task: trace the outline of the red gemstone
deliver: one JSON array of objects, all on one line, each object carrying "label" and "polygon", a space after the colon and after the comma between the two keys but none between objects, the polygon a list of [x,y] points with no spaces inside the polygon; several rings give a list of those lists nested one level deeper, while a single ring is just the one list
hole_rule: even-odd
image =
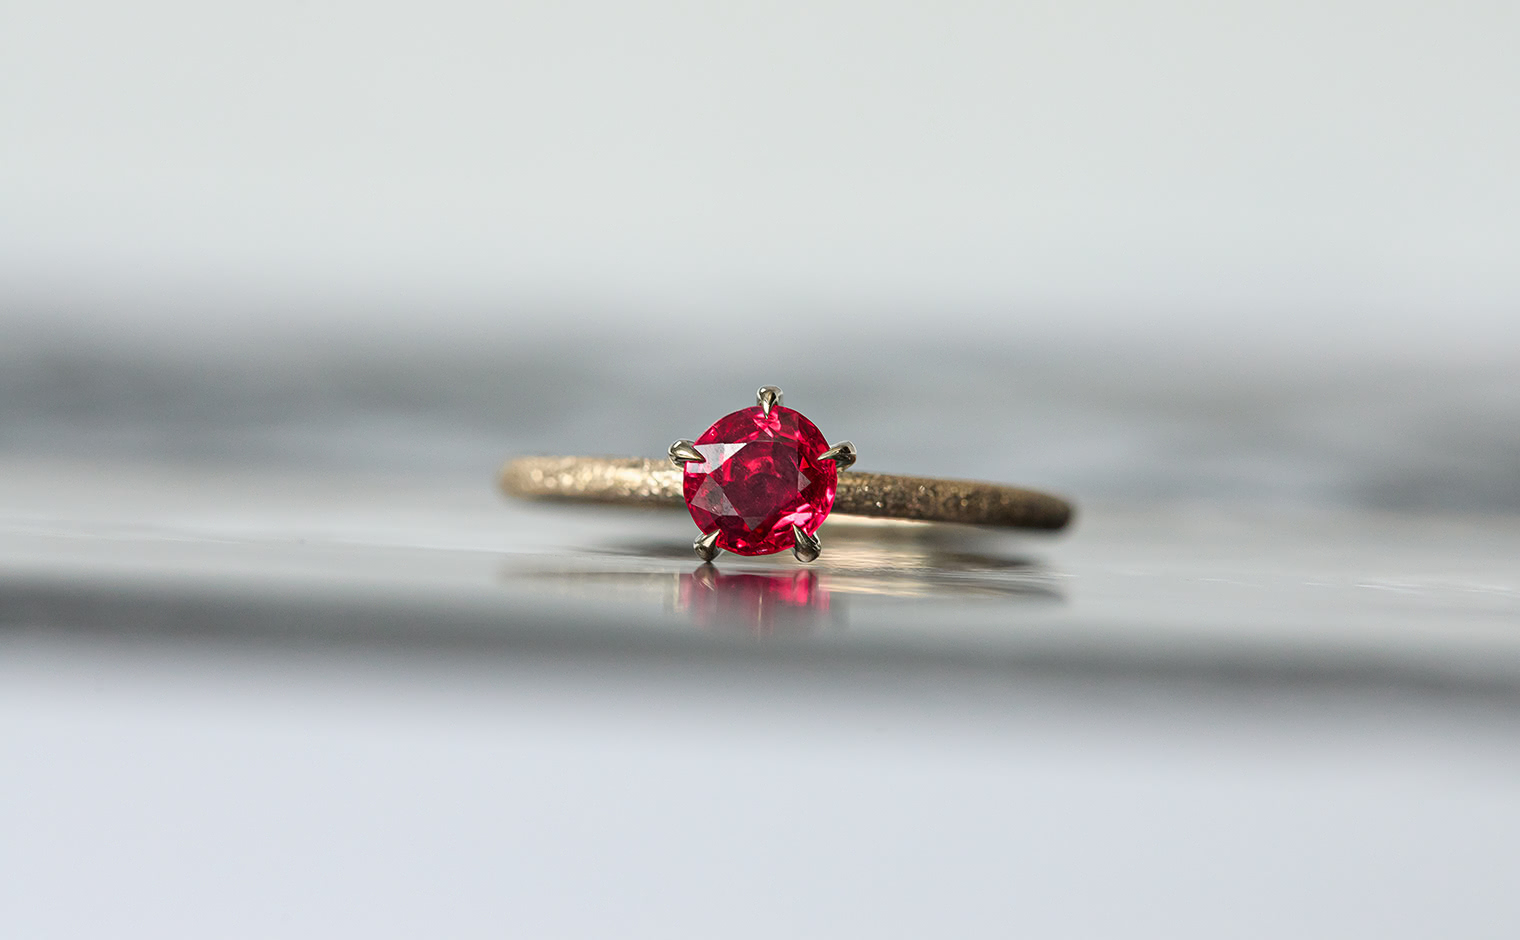
[{"label": "red gemstone", "polygon": [[793,525],[813,535],[832,509],[836,493],[837,469],[833,462],[818,459],[829,447],[814,424],[796,411],[777,405],[767,415],[758,405],[724,416],[694,442],[705,461],[685,463],[684,497],[692,517],[703,534],[717,531],[716,547],[742,555],[770,554],[794,547]]}]

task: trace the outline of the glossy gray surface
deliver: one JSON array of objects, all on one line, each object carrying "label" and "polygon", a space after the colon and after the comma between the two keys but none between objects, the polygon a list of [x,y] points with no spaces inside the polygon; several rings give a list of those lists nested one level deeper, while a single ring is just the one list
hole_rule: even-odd
[{"label": "glossy gray surface", "polygon": [[[741,655],[785,651],[785,657],[863,655],[1147,676],[1229,682],[1253,674],[1266,681],[1369,682],[1520,693],[1520,592],[1512,560],[1520,551],[1520,524],[1507,519],[1303,511],[1089,508],[1077,530],[1057,537],[926,526],[883,526],[840,518],[825,525],[825,558],[804,568],[786,555],[754,559],[725,555],[711,568],[690,557],[688,520],[682,514],[508,503],[483,484],[360,476],[14,462],[7,465],[3,544],[10,621],[42,620],[94,634],[154,633],[158,619],[172,635],[262,639],[301,640],[273,610],[321,610],[304,627],[313,642],[472,644],[509,650],[523,644],[637,646],[643,636],[662,656],[688,649]],[[219,613],[198,615],[190,598]]]},{"label": "glossy gray surface", "polygon": [[1520,526],[1514,519],[1299,508],[1089,504],[1075,532],[1053,539],[828,523],[826,557],[804,570],[786,557],[698,566],[688,555],[689,521],[678,515],[507,505],[481,480],[420,476],[9,458],[0,475],[0,821],[0,904],[17,935],[171,934],[237,936],[380,933],[771,936],[801,919],[812,935],[1000,934],[1003,926],[1076,935],[1506,936],[1517,915],[1512,876],[1520,869]]},{"label": "glossy gray surface", "polygon": [[[1511,888],[1520,869],[1520,530],[1513,382],[1502,355],[1443,364],[1234,357],[1220,349],[937,346],[926,358],[886,339],[836,364],[776,353],[765,374],[676,391],[648,365],[698,353],[668,344],[335,342],[116,343],[33,325],[0,352],[0,728],[1,914],[15,936],[120,934],[124,917],[141,936],[397,933],[775,936],[800,918],[814,935],[1003,934],[1001,926],[1086,935],[1507,936],[1520,913]],[[824,558],[805,569],[786,557],[694,562],[685,515],[507,503],[490,486],[497,460],[519,452],[657,453],[747,396],[772,379],[832,437],[856,440],[863,468],[980,476],[1054,488],[1079,499],[1078,523],[1059,537],[827,522]]]}]

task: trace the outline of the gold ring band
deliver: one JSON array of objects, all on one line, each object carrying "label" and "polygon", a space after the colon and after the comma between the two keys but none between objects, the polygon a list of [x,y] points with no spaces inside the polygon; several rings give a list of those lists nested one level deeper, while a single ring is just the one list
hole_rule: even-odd
[{"label": "gold ring band", "polygon": [[[838,477],[833,512],[870,517],[1058,531],[1073,517],[1069,502],[1042,492],[997,484],[851,471]],[[672,468],[668,461],[635,458],[579,457],[522,457],[506,462],[500,473],[500,485],[505,494],[524,499],[594,502],[608,504],[679,507],[683,505],[683,470]]]}]

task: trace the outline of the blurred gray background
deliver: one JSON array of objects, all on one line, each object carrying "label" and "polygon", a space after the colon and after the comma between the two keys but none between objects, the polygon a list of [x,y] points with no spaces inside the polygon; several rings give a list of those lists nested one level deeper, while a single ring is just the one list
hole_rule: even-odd
[{"label": "blurred gray background", "polygon": [[[1008,936],[1515,936],[1520,872],[1520,381],[1520,9],[1511,3],[606,3],[0,3],[0,829],[0,933],[9,936]],[[686,558],[687,520],[508,507],[490,491],[494,467],[509,453],[663,453],[766,384],[862,453],[862,468],[1011,480],[1075,496],[1080,525],[1060,542],[830,533],[818,567],[729,559],[710,576]]]},{"label": "blurred gray background", "polygon": [[649,452],[710,422],[715,405],[774,381],[868,446],[879,467],[1032,479],[1093,497],[1241,498],[1512,511],[1519,507],[1516,342],[1520,337],[1520,122],[1514,115],[1520,14],[1509,4],[966,4],[542,4],[401,6],[270,3],[205,10],[192,4],[8,4],[0,34],[0,410],[0,448],[24,452],[345,461],[353,465],[476,472],[506,450]]},{"label": "blurred gray background", "polygon": [[4,16],[4,279],[11,309],[99,306],[117,328],[338,327],[442,330],[487,322],[507,335],[556,333],[612,318],[638,330],[709,324],[713,344],[735,343],[740,331],[711,324],[763,315],[787,327],[869,328],[994,330],[1004,340],[1089,331],[1133,336],[1198,329],[1221,339],[1401,352],[1480,351],[1516,334],[1520,132],[1512,105],[1520,68],[1511,52],[1520,14],[1508,3],[1115,4],[723,4],[494,4],[273,3],[221,5],[8,4]]}]

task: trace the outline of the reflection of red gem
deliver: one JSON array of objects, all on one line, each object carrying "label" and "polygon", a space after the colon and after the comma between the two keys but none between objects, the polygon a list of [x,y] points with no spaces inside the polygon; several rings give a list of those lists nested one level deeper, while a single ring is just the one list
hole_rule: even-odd
[{"label": "reflection of red gem", "polygon": [[739,555],[761,555],[790,549],[794,546],[793,525],[813,535],[833,507],[837,482],[837,465],[819,458],[829,447],[814,424],[796,411],[777,405],[767,415],[759,405],[726,415],[694,442],[705,460],[685,463],[684,497],[692,517],[702,533],[719,532],[715,546]]},{"label": "reflection of red gem", "polygon": [[726,574],[705,565],[693,573],[683,575],[680,584],[680,608],[688,612],[698,625],[706,627],[745,627],[758,634],[811,629],[830,608],[830,594],[812,571],[795,571],[790,576],[748,573]]}]

